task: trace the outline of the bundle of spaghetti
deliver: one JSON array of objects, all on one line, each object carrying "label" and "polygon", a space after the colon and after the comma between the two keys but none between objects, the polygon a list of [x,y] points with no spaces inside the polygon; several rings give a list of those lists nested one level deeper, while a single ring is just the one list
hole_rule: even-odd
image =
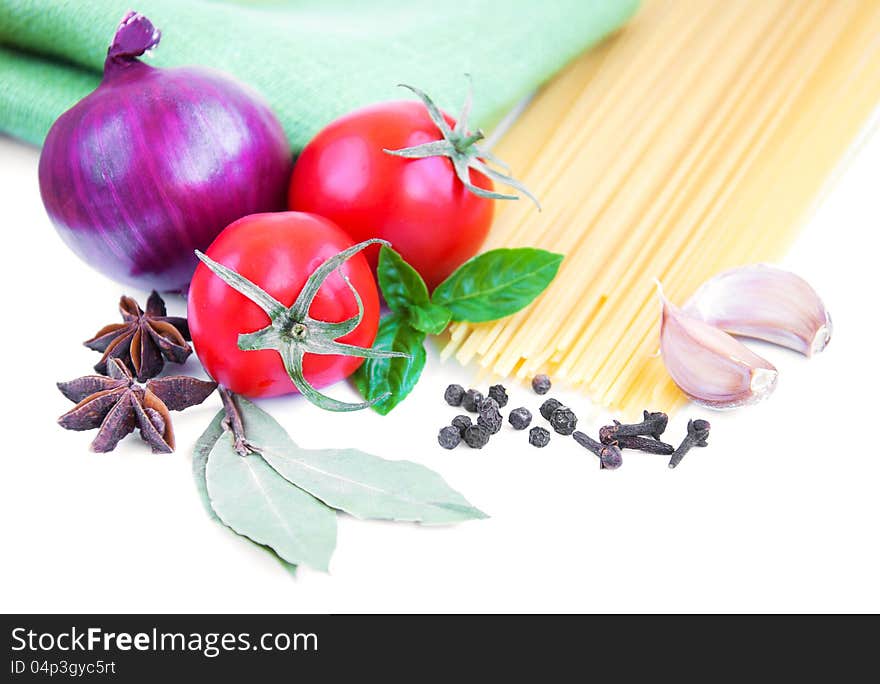
[{"label": "bundle of spaghetti", "polygon": [[475,360],[492,375],[527,379],[541,371],[585,391],[598,403],[630,416],[646,406],[672,411],[686,401],[657,358],[659,311],[655,282],[661,281],[668,299],[681,305],[702,282],[724,268],[746,263],[778,260],[786,251],[821,190],[880,102],[880,4],[874,0],[737,0],[650,0],[621,33],[578,60],[539,94],[498,145],[498,156],[505,158],[543,202],[540,214],[524,202],[509,203],[500,211],[485,248],[530,245],[563,253],[566,257],[553,284],[532,306],[504,320],[481,324],[455,323],[442,355],[467,363]]}]

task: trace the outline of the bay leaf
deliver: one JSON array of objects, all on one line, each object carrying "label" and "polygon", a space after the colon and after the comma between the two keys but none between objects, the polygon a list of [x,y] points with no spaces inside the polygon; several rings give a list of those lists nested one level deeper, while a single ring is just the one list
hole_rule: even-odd
[{"label": "bay leaf", "polygon": [[224,431],[222,424],[225,415],[222,409],[216,415],[206,429],[198,439],[195,444],[192,462],[192,473],[198,494],[205,510],[212,519],[222,523],[212,507],[208,493],[206,479],[206,468],[209,454]]},{"label": "bay leaf", "polygon": [[[234,450],[232,439],[219,438],[207,458],[206,481],[211,506],[221,520],[236,532],[259,544],[268,546],[284,560],[292,564],[306,564],[319,570],[327,570],[336,542],[336,515],[334,511],[309,494],[282,477],[258,454],[240,455]],[[246,433],[259,443],[260,433],[244,415]]]},{"label": "bay leaf", "polygon": [[418,522],[429,524],[445,524],[488,517],[450,487],[439,474],[419,464],[408,461],[392,461],[355,449],[304,449],[296,445],[281,425],[257,406],[239,397],[237,401],[245,423],[249,441],[256,446],[267,463],[285,479],[310,493],[328,505],[362,519],[379,519]]},{"label": "bay leaf", "polygon": [[192,465],[192,471],[197,491],[204,508],[211,519],[222,525],[243,539],[268,553],[292,575],[296,574],[297,566],[284,560],[273,551],[270,547],[256,543],[244,536],[240,535],[226,526],[213,509],[208,493],[206,478],[206,468],[209,454],[225,431],[222,424],[226,414],[221,409],[197,441],[194,450]]}]

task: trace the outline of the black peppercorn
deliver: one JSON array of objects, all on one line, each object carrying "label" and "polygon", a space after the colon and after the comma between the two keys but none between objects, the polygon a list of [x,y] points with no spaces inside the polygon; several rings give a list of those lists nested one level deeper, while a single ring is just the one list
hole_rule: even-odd
[{"label": "black peppercorn", "polygon": [[547,445],[550,440],[550,432],[544,428],[535,426],[529,431],[529,443],[536,447],[541,448]]},{"label": "black peppercorn", "polygon": [[455,384],[451,384],[445,389],[444,398],[447,403],[452,406],[460,406],[465,393],[464,389],[461,385]]},{"label": "black peppercorn", "polygon": [[571,409],[562,406],[553,411],[549,420],[554,430],[558,433],[564,435],[570,435],[575,431],[578,419]]},{"label": "black peppercorn", "polygon": [[458,428],[451,425],[442,428],[439,432],[438,437],[438,443],[445,449],[454,449],[460,442],[462,437]]},{"label": "black peppercorn", "polygon": [[477,424],[485,429],[491,434],[497,433],[501,428],[503,421],[497,402],[491,398],[486,398],[481,403],[479,409],[479,414],[477,420]]},{"label": "black peppercorn", "polygon": [[478,406],[478,412],[482,411],[484,408],[488,410],[491,409],[497,410],[500,408],[496,400],[490,397],[484,397]]},{"label": "black peppercorn", "polygon": [[480,404],[483,402],[483,395],[478,391],[470,388],[463,396],[461,403],[461,406],[468,412],[474,413],[478,412]]},{"label": "black peppercorn", "polygon": [[532,419],[532,414],[525,407],[521,407],[512,410],[508,416],[508,420],[515,430],[522,430],[528,427]]},{"label": "black peppercorn", "polygon": [[508,397],[506,389],[503,385],[498,384],[490,387],[488,393],[488,397],[495,400],[500,408],[507,405],[508,401]]},{"label": "black peppercorn", "polygon": [[464,442],[471,448],[480,449],[488,443],[490,435],[489,432],[479,425],[472,425],[465,429],[463,437]]},{"label": "black peppercorn", "polygon": [[452,426],[454,426],[458,429],[462,436],[464,435],[464,431],[472,424],[471,418],[466,415],[456,415],[451,422]]},{"label": "black peppercorn", "polygon": [[562,406],[561,402],[555,399],[551,398],[545,401],[541,406],[539,410],[541,414],[546,420],[550,420],[553,413],[556,409]]},{"label": "black peppercorn", "polygon": [[540,395],[546,394],[551,389],[551,382],[549,378],[546,374],[538,374],[532,380],[532,387],[535,392]]}]

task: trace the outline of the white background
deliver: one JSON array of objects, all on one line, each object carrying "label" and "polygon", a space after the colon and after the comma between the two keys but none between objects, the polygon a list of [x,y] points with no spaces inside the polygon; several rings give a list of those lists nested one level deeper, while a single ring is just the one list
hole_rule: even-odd
[{"label": "white background", "polygon": [[[422,380],[410,399],[386,418],[370,412],[331,415],[295,397],[262,403],[303,446],[357,446],[389,458],[410,458],[435,469],[492,519],[446,528],[358,521],[341,515],[337,550],[328,575],[303,567],[294,580],[271,557],[206,518],[189,472],[192,444],[220,405],[216,396],[176,417],[178,453],[156,456],[132,436],[110,455],[87,451],[94,433],[64,432],[54,420],[70,406],[53,384],[88,372],[98,356],[80,345],[100,326],[115,320],[120,288],[76,259],[57,237],[42,209],[36,178],[38,150],[0,137],[0,188],[3,234],[2,430],[0,608],[5,611],[174,612],[553,611],[880,611],[880,491],[878,374],[878,258],[880,254],[880,134],[865,141],[802,234],[785,264],[811,281],[831,309],[836,327],[829,350],[811,361],[781,350],[764,350],[781,372],[777,393],[766,403],[724,414],[689,408],[671,422],[667,436],[677,442],[688,417],[708,417],[713,425],[709,448],[693,451],[676,471],[667,470],[666,458],[627,452],[623,469],[601,472],[593,456],[560,436],[542,451],[526,445],[526,435],[506,428],[485,450],[441,450],[435,432],[457,412],[443,403],[442,392],[448,382],[472,383],[476,371],[439,361],[435,348]],[[578,411],[585,431],[594,432],[604,422],[583,397],[554,392]],[[538,406],[538,397],[520,386],[512,390],[512,405]],[[333,393],[352,400],[355,394],[343,383]],[[171,310],[183,314],[183,300],[170,301]],[[183,370],[199,373],[194,356]]]}]

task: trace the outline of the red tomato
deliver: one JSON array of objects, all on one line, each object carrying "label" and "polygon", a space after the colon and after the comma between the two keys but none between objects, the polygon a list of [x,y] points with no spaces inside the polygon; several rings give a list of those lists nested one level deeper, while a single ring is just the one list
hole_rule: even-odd
[{"label": "red tomato", "polygon": [[[431,290],[463,262],[475,254],[487,235],[493,216],[493,200],[478,197],[465,188],[456,176],[451,161],[444,157],[406,159],[386,154],[383,149],[398,150],[443,138],[421,102],[399,101],[370,106],[353,112],[329,124],[305,148],[296,162],[291,180],[288,203],[291,209],[316,213],[334,221],[357,242],[374,237],[385,238],[423,277]],[[472,184],[487,190],[493,190],[493,182],[480,172],[470,170]],[[370,247],[368,258],[374,268],[378,250]],[[452,127],[455,121],[446,115]]]},{"label": "red tomato", "polygon": [[[240,273],[287,306],[292,305],[309,276],[324,261],[353,245],[351,238],[332,222],[321,217],[299,212],[283,212],[250,215],[230,224],[215,240],[205,253],[214,260]],[[200,262],[191,281],[188,298],[188,320],[194,346],[200,360],[214,380],[234,392],[250,397],[276,396],[297,391],[275,350],[241,351],[238,347],[238,334],[260,330],[270,323],[267,314],[254,303],[222,281]],[[378,327],[379,304],[376,284],[363,253],[358,253],[343,264],[342,269],[362,298],[365,313],[358,327],[338,341],[365,347],[372,346]],[[320,288],[308,312],[312,318],[331,322],[342,321],[357,315],[357,304],[351,291],[338,273],[334,271]],[[357,369],[364,359],[334,355],[317,355],[306,353],[303,363],[305,377],[316,389],[347,377]]]}]

